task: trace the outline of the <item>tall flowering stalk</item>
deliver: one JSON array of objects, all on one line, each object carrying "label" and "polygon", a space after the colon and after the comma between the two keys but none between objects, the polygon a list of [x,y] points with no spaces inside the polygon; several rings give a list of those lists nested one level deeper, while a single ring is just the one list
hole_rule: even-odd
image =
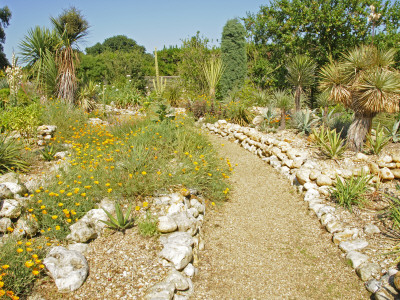
[{"label": "tall flowering stalk", "polygon": [[17,58],[16,60],[15,55],[13,52],[12,59],[12,67],[8,66],[6,69],[7,82],[8,82],[10,90],[10,103],[13,107],[14,106],[16,105],[17,95],[21,85],[23,76],[21,67],[17,66]]}]

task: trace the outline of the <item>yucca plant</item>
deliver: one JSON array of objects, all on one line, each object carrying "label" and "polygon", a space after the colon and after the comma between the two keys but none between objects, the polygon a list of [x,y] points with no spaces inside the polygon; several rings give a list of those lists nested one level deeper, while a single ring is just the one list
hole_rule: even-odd
[{"label": "yucca plant", "polygon": [[81,108],[87,112],[89,112],[93,111],[96,107],[96,101],[98,96],[95,84],[91,81],[89,81],[80,91],[78,94],[78,103]]},{"label": "yucca plant", "polygon": [[221,58],[219,57],[212,56],[209,60],[205,62],[203,66],[203,70],[206,81],[209,88],[209,94],[210,98],[214,101],[215,94],[216,90],[216,88],[224,71]]},{"label": "yucca plant", "polygon": [[294,125],[301,133],[310,134],[312,130],[313,127],[317,124],[319,120],[313,116],[315,112],[308,109],[304,111],[295,112],[293,120]]},{"label": "yucca plant", "polygon": [[105,221],[101,220],[103,223],[107,225],[112,229],[119,231],[125,232],[125,230],[132,226],[133,226],[133,221],[130,217],[131,212],[132,208],[132,204],[129,206],[127,211],[125,215],[123,213],[119,203],[115,201],[115,206],[116,218],[112,216],[112,214],[103,208],[103,210],[107,215],[109,217],[109,221]]},{"label": "yucca plant", "polygon": [[288,60],[286,67],[287,73],[286,78],[290,84],[294,87],[295,91],[295,106],[296,112],[300,111],[301,107],[301,94],[304,93],[304,89],[312,85],[314,81],[315,75],[315,71],[317,66],[314,60],[310,57],[306,55],[297,55]]},{"label": "yucca plant", "polygon": [[340,60],[336,62],[332,61],[321,69],[320,76],[320,89],[325,92],[328,92],[331,100],[341,103],[355,112],[353,122],[349,129],[347,137],[347,143],[350,150],[356,151],[360,151],[364,142],[365,138],[371,127],[373,118],[380,112],[387,112],[391,113],[399,111],[400,86],[399,71],[390,67],[395,63],[394,57],[396,53],[395,49],[382,50],[370,45],[357,47],[342,56]]},{"label": "yucca plant", "polygon": [[164,93],[166,86],[166,78],[162,79],[159,74],[158,62],[157,53],[157,49],[156,47],[154,53],[155,61],[155,65],[156,77],[155,81],[153,78],[153,87],[159,100],[161,99]]},{"label": "yucca plant", "polygon": [[345,145],[344,140],[340,138],[341,132],[337,133],[335,128],[331,130],[324,126],[320,126],[319,130],[313,128],[313,132],[317,146],[319,147],[323,154],[332,159],[336,159],[341,157],[346,149]]},{"label": "yucca plant", "polygon": [[369,146],[370,151],[375,155],[379,155],[384,146],[388,144],[391,138],[391,137],[386,135],[383,128],[380,127],[380,123],[375,130],[376,134],[374,139],[370,134],[367,135],[367,139]]},{"label": "yucca plant", "polygon": [[8,138],[8,136],[1,134],[0,137],[0,174],[11,171],[19,170],[22,171],[27,171],[29,165],[27,161],[22,158],[21,154],[23,146],[17,142],[15,138]]},{"label": "yucca plant", "polygon": [[352,213],[352,205],[359,205],[364,204],[365,200],[364,196],[368,189],[368,184],[372,177],[373,176],[363,174],[357,177],[354,176],[348,179],[343,179],[343,180],[336,176],[336,187],[331,191],[331,195],[332,199],[337,201],[339,205],[344,207]]},{"label": "yucca plant", "polygon": [[286,114],[289,109],[293,106],[293,97],[289,90],[280,89],[276,89],[278,90],[273,91],[271,97],[272,95],[272,99],[274,106],[275,106],[281,110],[281,114],[280,123],[279,129],[281,130],[285,129],[286,125]]}]

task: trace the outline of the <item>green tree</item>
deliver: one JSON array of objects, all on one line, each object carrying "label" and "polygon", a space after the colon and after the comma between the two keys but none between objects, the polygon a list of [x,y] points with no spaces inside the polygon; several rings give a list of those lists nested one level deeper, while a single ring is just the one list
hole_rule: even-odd
[{"label": "green tree", "polygon": [[0,8],[0,69],[2,69],[9,65],[9,63],[3,51],[4,50],[3,45],[5,41],[5,33],[4,28],[8,26],[12,15],[11,12],[7,6]]},{"label": "green tree", "polygon": [[288,110],[292,108],[293,104],[293,97],[289,90],[285,89],[278,89],[273,91],[272,96],[272,103],[275,107],[279,108],[281,112],[280,123],[279,129],[281,130],[285,129],[286,125],[286,114]]},{"label": "green tree", "polygon": [[140,52],[145,53],[146,51],[145,47],[137,44],[136,41],[124,35],[118,35],[105,39],[102,44],[98,43],[91,47],[86,48],[86,53],[88,54],[95,55],[100,54],[106,51],[111,51],[109,52],[117,51],[121,51],[128,52],[134,50]]},{"label": "green tree", "polygon": [[328,92],[333,101],[341,103],[355,112],[353,121],[349,129],[347,137],[347,142],[349,149],[356,151],[360,151],[365,140],[366,135],[371,128],[373,118],[380,112],[387,112],[391,113],[399,111],[400,88],[399,71],[392,68],[396,51],[393,49],[385,50],[381,50],[372,45],[357,47],[347,53],[343,54],[340,60],[331,62],[322,68],[321,73],[320,87],[323,92]]},{"label": "green tree", "polygon": [[78,62],[78,56],[75,47],[79,40],[80,40],[87,35],[89,26],[81,12],[74,7],[72,7],[66,10],[56,18],[51,17],[51,21],[60,39],[59,47],[57,48],[56,59],[58,67],[58,98],[63,99],[71,105],[75,103],[75,93],[77,88],[76,65]]},{"label": "green tree", "polygon": [[167,48],[165,47],[157,52],[159,65],[160,74],[163,76],[171,76],[178,75],[178,66],[180,62],[181,57],[180,54],[181,50],[179,47],[175,46],[171,46]]},{"label": "green tree", "polygon": [[290,84],[294,87],[295,91],[295,107],[297,113],[301,109],[300,102],[301,96],[305,89],[309,87],[313,84],[316,67],[314,60],[306,55],[295,55],[286,63],[287,74],[286,78]]},{"label": "green tree", "polygon": [[246,77],[247,69],[246,42],[245,38],[246,32],[242,24],[236,19],[232,19],[227,21],[223,29],[221,43],[221,56],[223,65],[225,70],[220,80],[220,93],[225,96],[234,88],[240,88],[244,83]]}]

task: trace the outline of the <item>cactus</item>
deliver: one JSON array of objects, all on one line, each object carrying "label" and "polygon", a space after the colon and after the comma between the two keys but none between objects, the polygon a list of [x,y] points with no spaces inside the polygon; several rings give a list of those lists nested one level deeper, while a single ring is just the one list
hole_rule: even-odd
[{"label": "cactus", "polygon": [[162,96],[165,90],[166,85],[166,81],[165,77],[164,79],[159,76],[158,62],[157,55],[157,49],[156,47],[154,52],[155,56],[155,62],[156,76],[156,80],[153,79],[153,83],[154,89],[156,93],[158,99],[162,98]]}]

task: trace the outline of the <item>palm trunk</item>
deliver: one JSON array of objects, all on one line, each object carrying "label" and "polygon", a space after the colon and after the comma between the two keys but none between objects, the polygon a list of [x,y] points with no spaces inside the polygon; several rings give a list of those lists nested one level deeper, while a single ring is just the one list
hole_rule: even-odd
[{"label": "palm trunk", "polygon": [[283,109],[281,109],[281,116],[280,125],[278,129],[279,130],[284,130],[286,126],[286,111]]},{"label": "palm trunk", "polygon": [[299,86],[297,86],[295,92],[295,108],[296,112],[299,112],[301,108],[300,102],[301,94],[301,87]]},{"label": "palm trunk", "polygon": [[347,136],[347,145],[348,149],[357,152],[361,151],[364,142],[367,134],[371,130],[372,120],[375,115],[363,115],[359,113],[355,113],[353,122],[350,126]]}]

